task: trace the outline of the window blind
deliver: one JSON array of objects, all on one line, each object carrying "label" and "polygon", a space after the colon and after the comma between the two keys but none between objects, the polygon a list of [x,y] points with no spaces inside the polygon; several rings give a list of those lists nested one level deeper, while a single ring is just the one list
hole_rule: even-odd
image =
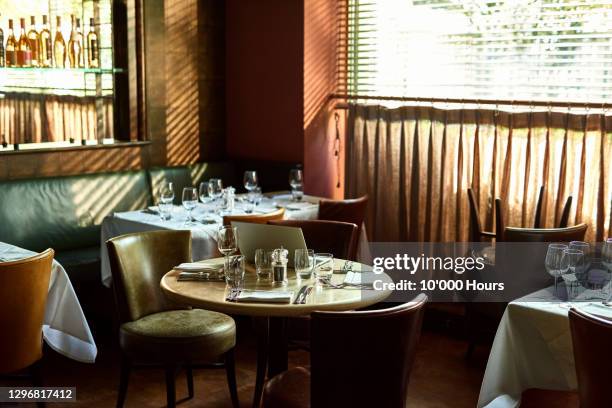
[{"label": "window blind", "polygon": [[350,95],[434,98],[498,99],[532,101],[561,101],[609,102],[612,95],[612,0],[589,1],[519,0],[512,1],[478,0],[348,0],[346,12],[346,40],[339,55],[346,56],[346,66],[340,82],[341,91]]}]

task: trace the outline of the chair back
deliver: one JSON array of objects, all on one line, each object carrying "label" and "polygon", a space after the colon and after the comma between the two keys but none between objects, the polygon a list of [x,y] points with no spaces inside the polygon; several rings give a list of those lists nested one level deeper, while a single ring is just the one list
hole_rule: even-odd
[{"label": "chair back", "polygon": [[546,186],[542,185],[539,190],[538,197],[536,204],[534,218],[534,228],[541,228],[542,222],[542,215],[544,199],[545,187]]},{"label": "chair back", "polygon": [[469,204],[470,218],[470,242],[479,242],[482,240],[481,235],[482,227],[480,219],[479,212],[475,195],[472,189],[468,187],[467,191]]},{"label": "chair back", "polygon": [[181,263],[191,261],[191,231],[163,230],[123,235],[106,241],[113,280],[113,288],[118,308],[120,323],[136,320],[150,314],[170,309],[170,305],[166,300],[160,288],[160,282],[163,275]]},{"label": "chair back", "polygon": [[502,200],[499,198],[495,198],[495,228],[496,242],[502,242],[504,239],[504,235],[505,225],[504,218]]},{"label": "chair back", "polygon": [[612,364],[612,354],[608,352],[612,341],[612,321],[588,314],[582,311],[572,308],[569,312],[570,327],[572,336],[574,358],[577,378],[580,407],[587,408],[612,407],[612,394],[610,390],[610,383],[608,369]]},{"label": "chair back", "polygon": [[321,220],[345,222],[351,223],[357,225],[359,232],[366,217],[368,201],[368,196],[366,195],[355,199],[337,200],[321,199],[319,202],[318,219]]},{"label": "chair back", "polygon": [[504,241],[509,242],[558,242],[583,241],[587,228],[587,224],[580,224],[575,226],[563,228],[551,228],[547,229],[541,228],[524,228],[506,227],[504,231]]},{"label": "chair back", "polygon": [[8,262],[0,262],[0,319],[2,326],[0,333],[0,374],[8,374],[30,366],[42,357],[42,329],[54,252],[53,248],[32,257]]},{"label": "chair back", "polygon": [[425,304],[427,297],[421,293],[414,301],[388,309],[350,312],[313,312],[311,324],[311,407],[371,407],[402,408],[406,406],[408,382],[411,369],[420,335]]},{"label": "chair back", "polygon": [[269,221],[268,224],[301,228],[303,234],[308,248],[318,252],[332,253],[336,257],[341,259],[356,260],[358,236],[358,230],[357,225],[351,223],[319,220],[282,220],[278,221]]},{"label": "chair back", "polygon": [[231,225],[231,221],[247,222],[254,223],[265,224],[269,221],[278,220],[283,220],[285,212],[285,208],[283,207],[271,212],[263,214],[256,214],[234,215],[227,215],[223,217],[223,225]]},{"label": "chair back", "polygon": [[573,198],[572,196],[568,196],[568,197],[564,205],[561,215],[558,226],[560,228],[565,228],[568,226],[571,207]]}]

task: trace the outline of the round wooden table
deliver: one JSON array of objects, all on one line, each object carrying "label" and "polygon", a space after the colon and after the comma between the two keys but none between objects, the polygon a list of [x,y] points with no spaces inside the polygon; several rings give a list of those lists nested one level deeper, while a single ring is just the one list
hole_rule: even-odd
[{"label": "round wooden table", "polygon": [[[253,405],[259,407],[266,370],[269,378],[287,369],[287,339],[286,326],[288,317],[308,316],[312,311],[346,311],[366,307],[382,301],[392,293],[388,290],[363,290],[356,288],[333,289],[316,285],[314,279],[304,280],[298,279],[293,269],[288,269],[288,285],[280,287],[272,286],[269,281],[258,280],[253,265],[246,266],[244,289],[274,291],[293,291],[292,303],[286,304],[262,303],[244,303],[227,301],[229,287],[223,282],[177,281],[179,271],[173,270],[167,273],[161,280],[161,289],[169,299],[180,304],[236,315],[253,316],[258,335],[258,350],[257,373]],[[347,261],[334,258],[334,273],[331,280],[332,284],[342,284],[347,274],[339,273]],[[313,290],[306,300],[306,304],[293,304],[296,295],[304,285],[313,286]],[[352,271],[359,272],[372,268],[352,261]],[[218,265],[223,263],[222,257],[205,261],[201,263]],[[387,274],[380,274],[375,278],[384,282],[393,282]]]}]

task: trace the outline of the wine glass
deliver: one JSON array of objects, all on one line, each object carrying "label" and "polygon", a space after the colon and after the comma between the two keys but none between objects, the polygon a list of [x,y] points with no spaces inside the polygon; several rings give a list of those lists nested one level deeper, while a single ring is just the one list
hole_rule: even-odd
[{"label": "wine glass", "polygon": [[[580,250],[569,248],[563,250],[563,254],[560,261],[560,268],[563,275],[568,275],[567,278],[564,278],[568,292],[568,299],[573,298],[573,290],[578,284],[578,280],[576,275],[582,271],[584,267],[584,253]],[[567,303],[561,306],[568,307]]]},{"label": "wine glass", "polygon": [[160,190],[160,202],[164,204],[172,204],[174,200],[175,196],[174,191],[174,187],[172,182],[167,182]]},{"label": "wine glass", "polygon": [[298,201],[302,199],[303,193],[303,174],[301,169],[291,169],[289,175],[289,183],[291,187],[292,191],[293,200]]},{"label": "wine glass", "polygon": [[561,268],[561,259],[563,255],[564,250],[568,249],[568,246],[564,244],[549,244],[547,252],[545,262],[545,266],[547,271],[550,275],[554,277],[554,292],[555,296],[558,296],[558,278],[563,274],[563,270]]},{"label": "wine glass", "polygon": [[217,243],[219,251],[225,256],[225,264],[227,264],[230,255],[237,251],[238,245],[238,231],[236,227],[226,225],[220,227],[217,234]]},{"label": "wine glass", "polygon": [[602,262],[608,271],[608,272],[612,273],[612,238],[608,238],[604,243],[602,250]]},{"label": "wine glass", "polygon": [[592,253],[592,249],[590,244],[586,242],[582,241],[571,241],[569,244],[569,249],[573,249],[577,250],[582,251],[583,255],[583,266],[582,270],[579,270],[578,273],[582,273],[587,272],[589,268],[591,263]]},{"label": "wine glass", "polygon": [[186,209],[188,213],[187,224],[193,224],[194,220],[192,216],[192,211],[197,204],[198,200],[197,190],[192,187],[186,187],[183,189],[182,200],[182,206]]},{"label": "wine glass", "polygon": [[223,192],[223,184],[221,179],[215,178],[211,178],[208,183],[209,195],[212,199],[212,201],[215,201],[222,196]]},{"label": "wine glass", "polygon": [[258,177],[256,171],[245,171],[244,174],[243,181],[245,189],[249,192],[250,192],[258,186]]}]

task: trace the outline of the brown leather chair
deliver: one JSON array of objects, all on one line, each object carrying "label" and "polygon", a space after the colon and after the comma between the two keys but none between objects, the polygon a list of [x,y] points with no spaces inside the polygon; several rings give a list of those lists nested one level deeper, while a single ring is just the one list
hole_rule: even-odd
[{"label": "brown leather chair", "polygon": [[284,207],[276,210],[272,212],[264,214],[256,214],[234,215],[227,215],[223,217],[223,225],[231,225],[232,220],[233,221],[247,222],[254,223],[265,224],[269,221],[278,220],[282,220],[284,217],[285,209]]},{"label": "brown leather chair", "polygon": [[504,231],[504,241],[509,242],[562,242],[579,241],[583,240],[588,226],[585,224],[579,224],[575,226],[563,228],[552,228],[548,229],[540,228],[536,228],[532,229],[528,228],[524,228],[506,227]]},{"label": "brown leather chair", "polygon": [[278,221],[269,221],[268,224],[301,228],[308,248],[318,252],[332,253],[336,258],[352,260],[356,260],[358,232],[357,225],[351,223],[319,220],[282,220]]},{"label": "brown leather chair", "polygon": [[368,201],[368,196],[367,195],[354,199],[337,200],[321,199],[319,202],[318,219],[323,220],[345,222],[351,223],[357,225],[358,229],[358,237],[361,232],[361,229],[366,217]]},{"label": "brown leather chair", "polygon": [[0,319],[2,326],[0,333],[0,374],[11,374],[25,369],[29,369],[34,386],[43,386],[37,363],[42,357],[42,328],[49,286],[50,276],[54,252],[51,248],[43,252],[29,258],[6,262],[0,262]]},{"label": "brown leather chair", "polygon": [[388,309],[348,312],[312,312],[312,338],[311,369],[293,368],[271,379],[264,388],[264,408],[318,407],[369,407],[402,408],[406,406],[408,382],[420,334],[426,299],[426,295],[419,295],[414,301]]},{"label": "brown leather chair", "polygon": [[[541,228],[542,222],[541,218],[542,218],[544,196],[545,190],[545,186],[541,186],[539,191],[538,198],[536,205],[534,220],[534,228]],[[556,227],[559,228],[567,228],[569,220],[569,215],[571,208],[572,200],[573,200],[572,196],[568,196],[564,205],[561,216],[559,222]]]},{"label": "brown leather chair", "polygon": [[192,367],[199,363],[216,363],[224,359],[233,407],[238,407],[233,350],[235,345],[236,328],[234,320],[225,314],[198,309],[182,309],[166,300],[160,288],[160,280],[164,274],[180,263],[191,261],[191,231],[153,231],[120,236],[107,241],[107,245],[113,279],[113,286],[121,324],[119,333],[122,356],[120,382],[117,406],[122,408],[126,395],[129,375],[132,365],[155,365],[166,368],[167,407],[175,407],[175,375],[178,367],[186,367],[189,398],[193,397],[193,386]]},{"label": "brown leather chair", "polygon": [[612,407],[612,394],[610,390],[610,379],[608,373],[608,368],[612,363],[612,356],[608,351],[612,342],[612,321],[572,308],[569,312],[569,317],[578,387],[578,391],[581,408]]}]

